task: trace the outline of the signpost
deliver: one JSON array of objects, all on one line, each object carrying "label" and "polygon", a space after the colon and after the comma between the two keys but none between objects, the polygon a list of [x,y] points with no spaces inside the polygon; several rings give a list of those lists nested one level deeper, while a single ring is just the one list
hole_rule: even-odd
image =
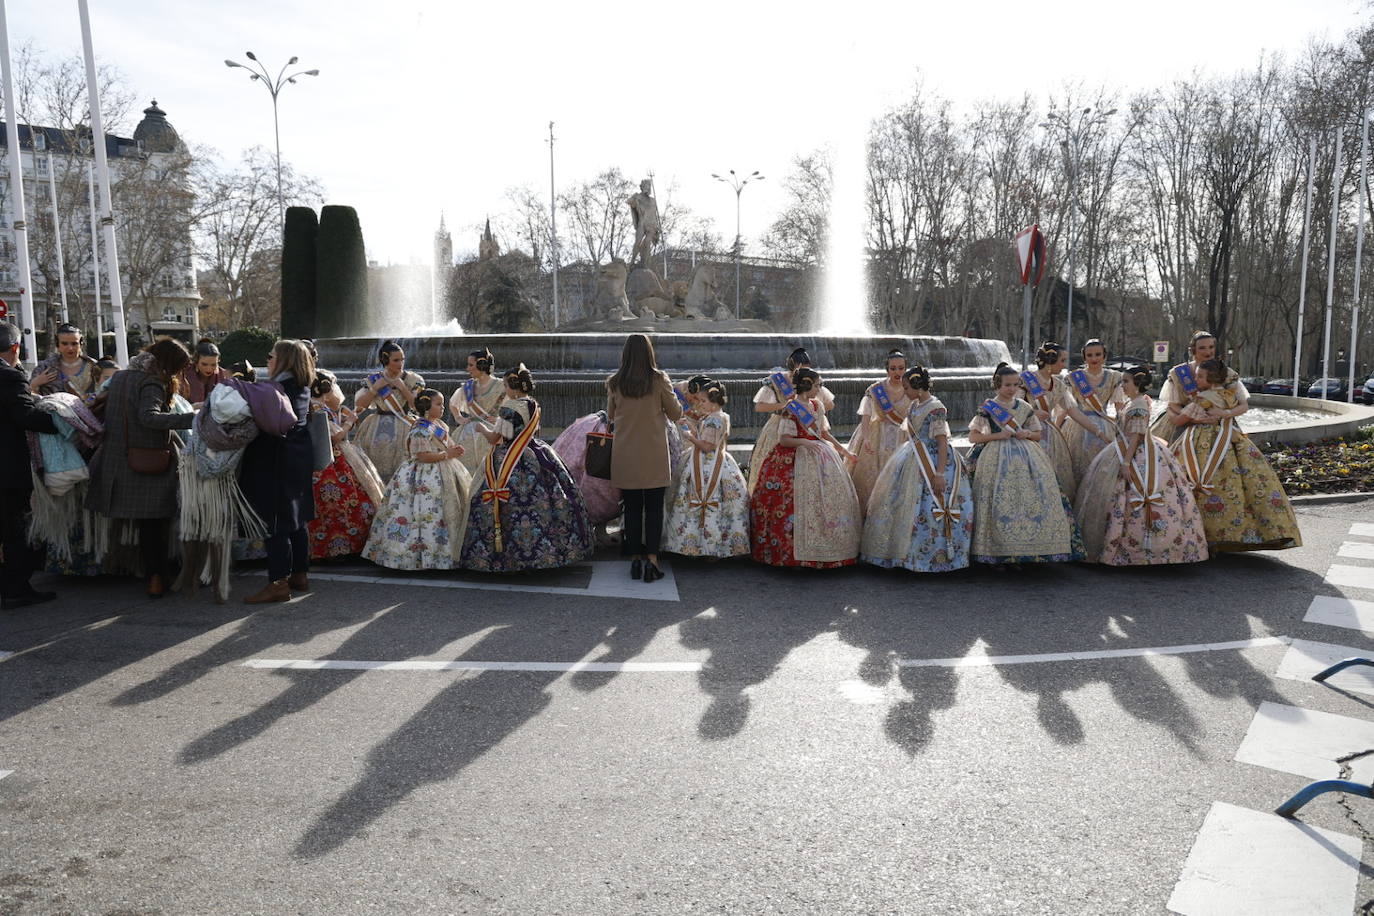
[{"label": "signpost", "polygon": [[1014,240],[1020,271],[1020,281],[1024,287],[1022,303],[1023,321],[1022,357],[1021,361],[1023,370],[1029,369],[1031,346],[1031,310],[1034,291],[1043,276],[1046,262],[1046,242],[1037,223],[1017,234]]}]

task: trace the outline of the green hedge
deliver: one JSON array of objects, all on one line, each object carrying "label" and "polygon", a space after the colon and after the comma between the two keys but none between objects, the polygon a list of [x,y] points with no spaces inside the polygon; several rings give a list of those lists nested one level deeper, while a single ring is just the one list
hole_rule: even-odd
[{"label": "green hedge", "polygon": [[264,366],[274,344],[278,338],[272,332],[256,327],[248,327],[231,332],[219,344],[221,365],[226,368],[238,361],[247,359],[254,367],[260,369]]}]

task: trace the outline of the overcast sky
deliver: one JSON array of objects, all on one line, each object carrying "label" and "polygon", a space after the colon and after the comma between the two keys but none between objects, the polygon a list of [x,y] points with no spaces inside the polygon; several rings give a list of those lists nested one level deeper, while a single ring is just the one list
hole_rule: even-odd
[{"label": "overcast sky", "polygon": [[[783,203],[779,185],[794,157],[855,132],[856,117],[876,112],[903,97],[916,81],[958,102],[1030,92],[1041,100],[1070,82],[1135,89],[1157,86],[1197,69],[1219,75],[1253,65],[1266,50],[1295,56],[1313,36],[1338,39],[1361,20],[1364,0],[1164,0],[1136,6],[1069,0],[1052,3],[813,2],[569,3],[271,0],[91,0],[96,53],[123,70],[143,100],[156,98],[183,137],[233,156],[253,144],[273,145],[269,94],[221,61],[250,49],[271,66],[298,54],[301,67],[323,71],[286,89],[281,98],[283,157],[324,183],[329,202],[354,205],[360,214],[371,257],[387,262],[429,261],[433,232],[443,210],[460,251],[476,247],[468,228],[502,208],[505,188],[526,183],[548,192],[547,124],[554,120],[559,186],[616,165],[633,178],[654,170],[661,195],[672,184],[690,208],[715,219],[723,239],[734,235],[734,192],[710,179],[711,172],[760,170],[769,179],[743,192],[743,231],[747,242],[764,230]],[[73,0],[8,0],[9,32],[15,44],[31,38],[50,51],[80,53],[79,17]]]}]

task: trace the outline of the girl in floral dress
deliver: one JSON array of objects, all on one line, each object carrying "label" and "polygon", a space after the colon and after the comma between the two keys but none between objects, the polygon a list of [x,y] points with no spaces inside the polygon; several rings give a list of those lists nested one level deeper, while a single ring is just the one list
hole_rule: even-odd
[{"label": "girl in floral dress", "polygon": [[847,448],[857,459],[852,466],[852,475],[861,506],[867,511],[871,492],[877,477],[892,456],[908,439],[902,427],[911,402],[904,390],[902,379],[907,369],[907,360],[902,351],[890,350],[886,360],[887,376],[869,386],[858,408],[859,421]]},{"label": "girl in floral dress", "polygon": [[925,368],[917,365],[903,374],[904,391],[911,405],[902,428],[906,440],[885,465],[874,486],[864,527],[861,557],[864,561],[886,568],[902,567],[916,572],[943,572],[969,567],[974,518],[972,492],[958,456],[949,444],[950,431],[945,406],[931,394],[931,376]]},{"label": "girl in floral dress", "polygon": [[405,369],[405,355],[398,343],[389,339],[379,347],[378,358],[381,368],[365,378],[364,383],[355,394],[355,406],[359,413],[372,406],[376,412],[365,417],[358,425],[353,441],[368,455],[383,482],[387,483],[403,461],[407,459],[407,434],[413,421],[409,415],[415,406],[415,392],[424,388],[424,381],[420,376]]},{"label": "girl in floral dress", "polygon": [[856,564],[862,533],[862,513],[847,465],[853,458],[830,433],[823,404],[819,397],[820,375],[811,368],[800,368],[793,373],[789,383],[797,396],[788,402],[777,444],[761,467],[749,507],[753,559],[767,565],[830,568]]},{"label": "girl in floral dress", "polygon": [[463,549],[463,568],[481,571],[506,572],[563,567],[586,559],[593,550],[592,526],[583,497],[555,450],[535,437],[540,422],[540,407],[531,394],[535,386],[531,372],[522,364],[503,376],[506,398],[499,407],[494,427],[477,420],[492,447],[472,488],[469,525]]},{"label": "girl in floral dress", "polygon": [[1115,439],[1116,427],[1108,412],[1110,405],[1119,405],[1125,401],[1120,388],[1121,372],[1104,367],[1107,351],[1102,341],[1093,338],[1084,345],[1081,352],[1085,363],[1084,368],[1071,371],[1068,375],[1067,386],[1074,410],[1067,409],[1057,420],[1068,442],[1075,480],[1082,480],[1089,465],[1099,452]]},{"label": "girl in floral dress", "polygon": [[313,488],[316,511],[314,520],[308,523],[312,559],[359,555],[366,546],[377,507],[384,499],[384,489],[375,469],[364,453],[346,438],[357,416],[342,405],[343,397],[331,374],[318,369],[316,380],[312,387],[312,409],[325,410],[328,420],[334,457],[331,466],[314,473]]},{"label": "girl in floral dress", "polygon": [[[770,414],[756,438],[750,459],[748,479],[750,494],[754,492],[759,474],[784,427],[786,404],[792,397],[790,376],[797,368],[811,368],[811,358],[805,348],[797,347],[788,357],[785,369],[780,368],[773,371],[761,384],[753,399],[756,412]],[[834,407],[834,395],[825,385],[819,384],[817,396],[826,412],[832,411]]]},{"label": "girl in floral dress", "polygon": [[468,520],[470,477],[458,460],[464,447],[452,441],[442,420],[445,399],[436,389],[423,389],[414,400],[423,417],[405,436],[409,457],[402,463],[387,486],[385,500],[377,514],[362,556],[391,569],[458,569]]},{"label": "girl in floral dress", "polygon": [[976,518],[971,558],[980,563],[999,564],[1075,561],[1084,557],[1070,505],[1062,493],[1048,455],[1036,444],[1043,429],[1030,404],[1016,397],[1020,377],[1009,365],[1000,363],[993,376],[994,397],[981,406],[969,426],[969,440],[975,446],[969,460],[973,466],[973,495]]},{"label": "girl in floral dress", "polygon": [[686,555],[714,558],[731,557],[750,553],[749,528],[749,498],[746,482],[734,458],[728,452],[729,418],[723,409],[728,400],[723,385],[713,381],[709,386],[702,385],[692,394],[702,397],[704,413],[693,432],[683,432],[692,450],[665,519],[662,550]]},{"label": "girl in floral dress", "polygon": [[583,497],[592,523],[597,529],[598,537],[608,539],[604,526],[621,515],[621,492],[606,479],[591,476],[586,473],[586,437],[589,432],[609,432],[609,424],[605,411],[601,410],[575,420],[555,440],[552,447],[564,464]]},{"label": "girl in floral dress", "polygon": [[1077,485],[1068,438],[1056,423],[1058,419],[1078,411],[1068,389],[1068,384],[1063,374],[1067,366],[1068,351],[1062,344],[1046,341],[1036,353],[1037,369],[1021,372],[1021,396],[1031,405],[1042,427],[1041,446],[1049,456],[1062,492],[1072,501]]},{"label": "girl in floral dress", "polygon": [[1102,450],[1094,460],[1078,490],[1075,511],[1081,530],[1088,560],[1114,566],[1189,563],[1207,560],[1206,535],[1190,483],[1181,465],[1162,440],[1149,433],[1151,403],[1145,393],[1152,381],[1150,369],[1141,367],[1125,372],[1122,387],[1128,402],[1117,414],[1118,435],[1112,445]]},{"label": "girl in floral dress", "polygon": [[492,424],[496,410],[504,396],[504,385],[499,378],[493,377],[494,355],[486,347],[470,352],[467,358],[467,371],[470,377],[455,391],[451,407],[451,415],[454,422],[453,440],[464,447],[464,453],[459,460],[472,476],[478,474],[491,446],[472,421],[479,420]]},{"label": "girl in floral dress", "polygon": [[1184,431],[1175,441],[1173,449],[1194,489],[1211,553],[1301,547],[1301,538],[1296,519],[1284,489],[1262,453],[1234,421],[1243,408],[1234,387],[1237,383],[1228,381],[1233,374],[1220,359],[1209,359],[1200,364],[1189,403],[1173,419]]}]

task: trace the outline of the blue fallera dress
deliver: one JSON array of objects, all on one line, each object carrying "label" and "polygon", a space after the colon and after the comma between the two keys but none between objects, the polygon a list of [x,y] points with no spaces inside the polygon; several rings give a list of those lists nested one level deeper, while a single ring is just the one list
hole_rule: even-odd
[{"label": "blue fallera dress", "polygon": [[[585,502],[565,465],[550,446],[533,436],[538,428],[538,405],[534,398],[506,399],[498,409],[496,429],[503,436],[473,478],[467,532],[462,555],[462,568],[479,571],[508,572],[563,567],[589,558],[593,550],[593,528]],[[517,449],[516,457],[507,465],[512,449]],[[509,474],[502,480],[503,468]]]}]

